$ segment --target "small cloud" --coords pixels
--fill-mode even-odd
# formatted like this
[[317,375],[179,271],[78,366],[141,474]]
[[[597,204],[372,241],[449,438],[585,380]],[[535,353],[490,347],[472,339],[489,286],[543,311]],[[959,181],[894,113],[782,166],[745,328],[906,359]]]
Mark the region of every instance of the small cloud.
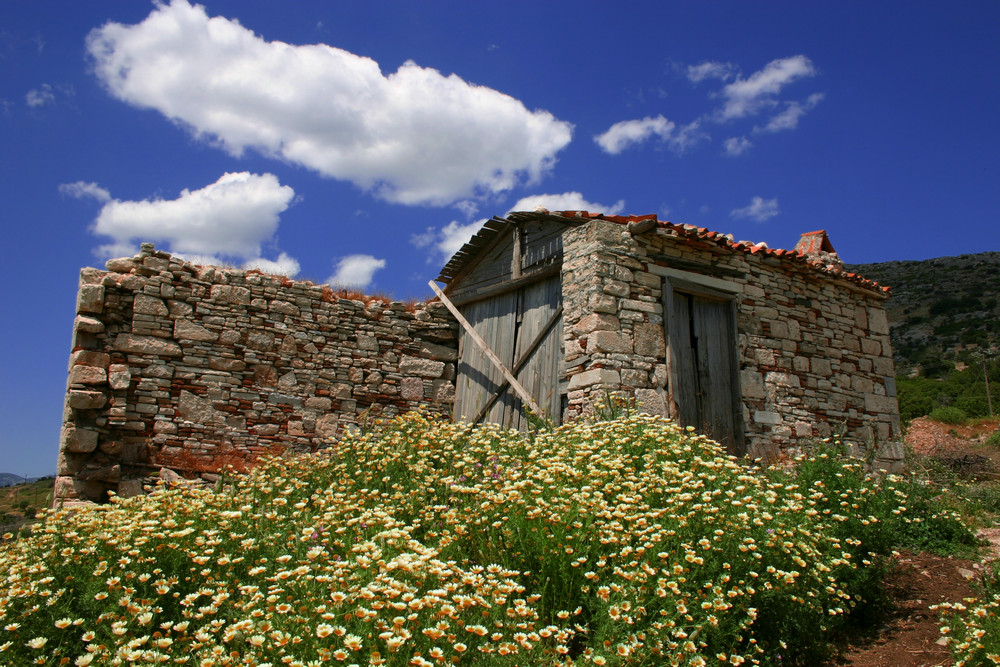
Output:
[[26,95],[26,102],[29,107],[34,108],[39,108],[55,103],[55,95],[50,84],[43,84],[38,88],[30,90]]
[[824,98],[824,94],[820,93],[816,93],[808,97],[804,103],[800,103],[795,101],[787,102],[785,110],[778,114],[772,117],[766,125],[762,127],[754,128],[758,132],[768,132],[772,133],[796,128],[799,120],[806,113],[811,110]]
[[463,200],[455,204],[455,208],[459,209],[467,218],[470,218],[478,213],[479,207],[476,202],[469,200]]
[[759,196],[754,196],[748,206],[732,210],[730,214],[732,218],[737,219],[748,218],[757,222],[763,222],[779,214],[778,202],[777,198],[770,199],[766,200]]
[[771,108],[778,103],[773,99],[783,87],[799,79],[815,75],[816,70],[810,59],[803,55],[799,55],[788,58],[777,59],[769,63],[762,69],[745,79],[739,78],[725,86],[721,92],[726,101],[723,107],[718,114],[719,120],[724,121],[758,113],[764,108]]
[[607,153],[616,155],[633,146],[657,138],[677,154],[682,154],[708,136],[701,128],[701,120],[696,120],[679,128],[675,123],[660,115],[639,120],[622,121],[615,124],[604,133],[594,137],[596,143]]
[[370,286],[373,280],[374,273],[386,266],[386,260],[365,254],[356,254],[343,257],[336,261],[334,274],[329,277],[327,282],[336,287],[343,287],[366,288]]
[[753,145],[751,141],[745,137],[732,137],[724,140],[724,145],[725,153],[730,156],[738,156],[743,154],[749,150]]
[[614,204],[608,205],[587,201],[580,192],[572,191],[558,194],[541,194],[528,196],[518,200],[508,212],[519,211],[533,211],[540,207],[553,211],[583,211],[598,212],[610,215],[619,215],[625,208],[625,200],[619,200]]
[[655,136],[659,137],[663,140],[668,140],[672,134],[676,124],[661,115],[654,117],[649,117],[639,120],[622,121],[614,124],[605,132],[594,137],[596,143],[606,152],[613,155],[619,154],[627,148],[642,143]]
[[28,107],[33,108],[41,108],[55,104],[58,96],[67,97],[72,97],[75,93],[74,88],[68,84],[59,84],[55,86],[45,83],[38,87],[29,91],[26,95],[25,100]]
[[78,182],[63,184],[59,185],[59,192],[63,195],[81,199],[86,198],[91,198],[103,203],[110,201],[111,197],[108,190],[99,186],[97,183],[92,182],[76,181]]
[[299,262],[282,251],[276,260],[269,260],[262,258],[258,258],[252,259],[242,264],[242,269],[256,269],[269,274],[289,276],[295,276],[300,272],[301,268]]
[[731,63],[715,62],[706,61],[698,65],[688,66],[686,74],[688,79],[695,84],[707,79],[718,79],[724,81],[733,77],[739,69]]

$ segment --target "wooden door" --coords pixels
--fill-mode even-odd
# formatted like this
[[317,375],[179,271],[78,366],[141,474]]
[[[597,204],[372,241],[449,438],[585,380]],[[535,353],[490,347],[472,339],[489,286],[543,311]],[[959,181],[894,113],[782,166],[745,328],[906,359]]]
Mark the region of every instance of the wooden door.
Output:
[[[515,290],[493,296],[461,307],[462,314],[545,413],[546,417],[558,423],[561,400],[559,386],[562,353],[561,278],[557,275]],[[459,342],[459,361],[454,415],[456,420],[498,423],[508,427],[521,428],[525,426],[522,403],[504,379],[502,374],[463,330]]]
[[734,308],[732,300],[716,294],[698,293],[676,289],[668,283],[665,290],[666,300],[668,351],[671,368],[669,391],[678,421],[685,426],[693,426],[700,432],[723,444],[733,454],[744,454],[742,411],[740,399]]

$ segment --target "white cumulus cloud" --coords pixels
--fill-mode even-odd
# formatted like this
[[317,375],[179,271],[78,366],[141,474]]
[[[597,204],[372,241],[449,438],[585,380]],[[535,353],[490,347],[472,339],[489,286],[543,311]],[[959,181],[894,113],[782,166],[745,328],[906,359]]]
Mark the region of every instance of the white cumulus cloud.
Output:
[[572,126],[543,110],[529,111],[518,99],[408,61],[391,74],[384,74],[374,60],[323,44],[297,45],[266,41],[234,20],[207,16],[205,8],[180,0],[166,4],[159,4],[147,18],[135,25],[108,23],[90,34],[86,43],[97,75],[112,95],[134,106],[154,109],[202,137],[237,155],[248,149],[308,167],[328,177],[349,181],[388,200],[405,204],[448,204],[468,198],[503,192],[523,182],[535,182],[553,166],[557,153],[571,141]]
[[334,274],[329,277],[327,282],[336,287],[352,287],[360,289],[369,287],[373,281],[374,273],[386,266],[386,260],[376,258],[370,255],[362,254],[356,254],[343,257],[336,261]]
[[738,118],[757,113],[762,109],[772,107],[777,103],[774,98],[785,86],[799,79],[815,75],[816,70],[810,59],[803,55],[774,60],[747,78],[738,78],[724,87],[720,93],[726,101],[719,113],[721,121]]
[[730,214],[734,219],[748,218],[757,222],[763,222],[779,214],[778,202],[777,198],[767,199],[766,200],[759,196],[754,196],[748,206],[732,210]]
[[298,273],[298,263],[283,252],[277,260],[266,260],[261,255],[263,245],[272,241],[279,224],[279,215],[287,209],[295,195],[291,187],[281,185],[274,174],[225,173],[216,182],[194,191],[184,189],[176,199],[147,199],[139,201],[124,201],[113,199],[108,191],[95,183],[78,182],[60,185],[60,192],[71,196],[95,199],[103,204],[91,230],[94,234],[111,238],[112,242],[101,246],[96,251],[103,257],[131,254],[141,242],[154,242],[191,261],[214,263],[231,260],[289,275]]

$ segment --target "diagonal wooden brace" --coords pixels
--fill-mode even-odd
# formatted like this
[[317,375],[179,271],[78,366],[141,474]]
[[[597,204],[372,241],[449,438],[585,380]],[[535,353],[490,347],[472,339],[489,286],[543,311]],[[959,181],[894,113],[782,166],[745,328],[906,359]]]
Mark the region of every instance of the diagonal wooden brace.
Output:
[[434,281],[429,281],[429,285],[442,302],[456,318],[469,336],[483,351],[492,364],[499,370],[515,392],[521,399],[523,403],[531,409],[534,414],[541,415],[542,411],[532,398],[511,372],[496,355],[481,336],[476,332],[474,328],[447,297]]

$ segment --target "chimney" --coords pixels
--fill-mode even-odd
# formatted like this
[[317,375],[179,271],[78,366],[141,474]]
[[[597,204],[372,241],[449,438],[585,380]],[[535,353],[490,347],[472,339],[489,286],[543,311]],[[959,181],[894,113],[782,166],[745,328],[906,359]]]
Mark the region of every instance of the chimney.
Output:
[[843,264],[828,237],[825,230],[820,230],[802,234],[794,250],[810,259],[818,261],[833,270],[843,270]]

